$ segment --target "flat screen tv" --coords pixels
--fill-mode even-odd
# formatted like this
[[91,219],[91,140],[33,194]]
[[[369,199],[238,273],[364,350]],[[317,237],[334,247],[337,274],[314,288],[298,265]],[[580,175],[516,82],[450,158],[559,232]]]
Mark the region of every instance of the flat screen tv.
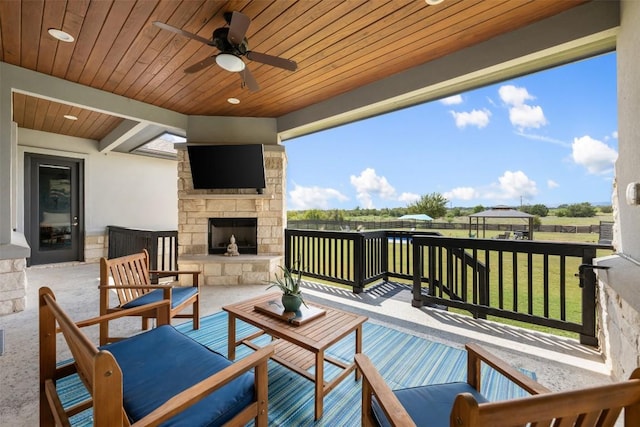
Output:
[[263,145],[259,144],[231,145],[194,145],[187,146],[194,189],[256,189],[260,194],[266,186]]

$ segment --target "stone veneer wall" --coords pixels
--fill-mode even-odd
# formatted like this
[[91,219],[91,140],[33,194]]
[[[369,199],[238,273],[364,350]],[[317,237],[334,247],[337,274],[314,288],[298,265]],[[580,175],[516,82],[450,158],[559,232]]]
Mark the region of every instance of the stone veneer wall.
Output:
[[7,314],[24,310],[26,305],[26,287],[27,283],[26,274],[26,258],[20,258],[18,259],[6,259],[0,260],[0,315]]
[[[283,147],[279,145],[264,145],[266,186],[263,194],[257,194],[255,190],[248,189],[232,190],[193,190],[191,174],[186,147],[178,147],[178,251],[180,268],[185,270],[195,268],[203,271],[205,285],[258,283],[271,278],[281,264],[284,251],[284,229],[286,221],[285,203],[284,199],[285,185],[286,155]],[[207,254],[208,221],[210,217],[229,218],[257,218],[257,238],[258,254],[233,257]]]
[[640,366],[640,339],[638,335],[640,320],[640,313],[629,304],[614,290],[609,286],[600,282],[599,303],[599,339],[602,344],[601,349],[605,355],[606,361],[610,366],[614,379],[621,380],[628,378],[634,368]]

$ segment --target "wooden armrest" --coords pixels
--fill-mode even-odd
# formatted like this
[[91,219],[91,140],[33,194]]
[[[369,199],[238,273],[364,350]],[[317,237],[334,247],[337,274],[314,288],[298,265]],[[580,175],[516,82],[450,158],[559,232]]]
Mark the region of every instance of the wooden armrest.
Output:
[[274,345],[272,344],[262,348],[202,381],[183,391],[169,400],[149,414],[132,425],[131,427],[153,425],[157,425],[173,416],[201,400],[214,391],[220,388],[251,369],[255,368],[259,365],[263,365],[265,370],[268,361],[275,351]]
[[532,394],[548,393],[550,390],[513,367],[507,362],[489,352],[482,347],[474,343],[465,344],[468,360],[468,383],[479,391],[480,383],[480,366],[482,361],[528,392]]
[[192,271],[178,270],[174,271],[170,270],[149,270],[149,273],[170,276],[182,274],[199,274],[202,272],[198,271]]
[[[137,307],[125,309],[100,316],[76,322],[76,326],[80,328],[106,322],[122,317],[135,315],[139,313],[144,313],[152,310],[156,310],[159,312],[158,317],[158,325],[169,323],[170,304],[168,299],[164,299],[161,301],[151,303]],[[162,313],[166,318],[164,321],[160,320],[164,317],[160,315]]]
[[174,287],[169,284],[159,284],[157,285],[99,285],[98,288],[111,289],[161,289],[166,288],[170,289]]
[[159,278],[180,275],[188,274],[193,276],[192,282],[191,286],[199,288],[199,276],[201,273],[200,271],[196,271],[178,270],[175,271],[171,270],[167,271],[157,270],[150,270],[148,274],[156,274]]
[[371,394],[375,395],[380,406],[384,412],[392,426],[415,426],[415,424],[400,402],[379,373],[368,357],[365,354],[359,353],[355,355],[355,362],[363,377],[363,403],[362,401],[363,411],[362,418],[363,422],[363,426],[373,425],[371,410]]

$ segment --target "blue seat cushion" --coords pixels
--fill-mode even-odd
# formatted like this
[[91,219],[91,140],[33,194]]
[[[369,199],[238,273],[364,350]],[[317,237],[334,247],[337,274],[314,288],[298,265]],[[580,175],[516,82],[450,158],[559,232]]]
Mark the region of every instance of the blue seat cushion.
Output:
[[[479,403],[484,403],[488,400],[472,387],[465,382],[453,382],[455,383],[438,384],[395,390],[394,393],[417,426],[450,427],[450,415],[455,398],[458,394],[467,392],[472,394]],[[379,425],[384,427],[391,426],[376,399],[374,398],[372,404],[372,408],[375,418]]]
[[[124,340],[100,347],[112,353],[121,368],[123,377],[123,406],[132,423],[148,414],[178,393],[231,365],[231,361],[176,330],[173,326],[164,325]],[[220,426],[231,419],[254,400],[254,373],[245,373],[166,422],[161,426]]]
[[[190,286],[188,287],[173,287],[171,290],[171,301],[172,309],[176,307],[194,295],[198,293],[198,288]],[[156,289],[141,296],[123,305],[122,308],[132,308],[160,301],[163,299],[163,289]]]

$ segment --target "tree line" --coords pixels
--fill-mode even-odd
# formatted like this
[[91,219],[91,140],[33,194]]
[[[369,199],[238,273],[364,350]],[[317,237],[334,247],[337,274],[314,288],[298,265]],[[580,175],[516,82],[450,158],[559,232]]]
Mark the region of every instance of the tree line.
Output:
[[[490,208],[478,205],[471,208],[465,207],[447,207],[449,200],[439,193],[431,193],[422,196],[416,201],[404,207],[373,209],[357,207],[353,209],[334,209],[326,210],[314,209],[295,211],[288,211],[287,215],[289,220],[321,220],[342,221],[355,218],[369,217],[396,218],[410,214],[425,214],[435,219],[440,218],[453,218],[480,212]],[[557,217],[592,217],[597,215],[599,210],[602,213],[612,213],[612,206],[603,206],[597,207],[588,202],[560,205],[552,211]],[[547,217],[552,210],[543,204],[534,204],[532,205],[524,205],[518,208],[513,208],[538,217]]]

